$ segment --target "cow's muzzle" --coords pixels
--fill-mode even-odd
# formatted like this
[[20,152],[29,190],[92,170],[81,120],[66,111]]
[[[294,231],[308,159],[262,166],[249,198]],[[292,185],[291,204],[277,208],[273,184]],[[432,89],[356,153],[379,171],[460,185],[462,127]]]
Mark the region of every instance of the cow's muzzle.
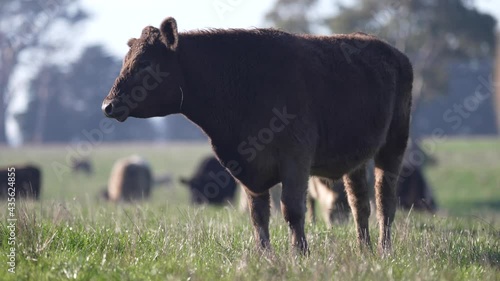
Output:
[[125,121],[128,117],[127,112],[126,110],[119,110],[119,108],[117,104],[109,100],[104,100],[102,104],[102,110],[106,117],[111,118],[113,118],[121,122]]

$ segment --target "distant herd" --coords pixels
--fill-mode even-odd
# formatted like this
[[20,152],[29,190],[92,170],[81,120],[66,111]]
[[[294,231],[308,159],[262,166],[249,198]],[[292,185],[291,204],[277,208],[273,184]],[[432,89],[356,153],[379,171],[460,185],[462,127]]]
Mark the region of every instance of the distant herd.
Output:
[[[240,211],[248,212],[248,203],[244,192],[228,171],[222,166],[214,156],[205,156],[193,172],[191,177],[180,176],[178,180],[179,184],[186,186],[189,193],[191,204],[200,205],[221,205],[237,203]],[[172,185],[172,174],[153,177],[152,168],[145,158],[135,155],[130,155],[116,160],[111,170],[107,186],[100,192],[100,197],[106,200],[117,202],[133,202],[150,198],[154,186],[163,184]],[[329,225],[345,221],[349,216],[350,211],[344,186],[342,181],[335,182],[325,178],[312,176],[309,180],[308,187],[308,213],[311,221],[316,221],[316,215],[314,210],[318,210],[323,220]],[[416,166],[410,168],[410,161],[403,161],[411,173],[399,181],[397,190],[399,206],[403,209],[421,211],[434,212],[438,209],[431,188],[423,175],[422,167]],[[42,183],[41,168],[33,163],[26,165],[14,165],[16,173],[16,198],[39,200],[40,196]],[[82,173],[88,176],[93,175],[93,166],[90,158],[73,159],[72,168],[73,173]],[[8,182],[8,168],[3,166],[0,170],[0,198],[7,198]],[[270,204],[272,209],[279,211],[280,207],[281,185],[276,185],[271,190],[271,197]],[[373,185],[373,173],[368,172],[367,182]],[[412,147],[423,153],[418,145],[412,145]]]
[[[248,202],[244,191],[225,168],[218,161],[213,155],[203,158],[194,171],[192,176],[188,178],[182,176],[178,178],[179,184],[186,186],[189,193],[191,204],[200,205],[210,204],[219,206],[237,204],[240,212],[248,212]],[[162,184],[172,185],[172,174],[154,177],[151,166],[143,157],[133,155],[116,160],[111,170],[107,186],[102,190],[99,197],[107,201],[136,203],[150,199],[154,186]],[[350,210],[343,182],[314,176],[309,178],[307,203],[309,221],[316,222],[316,212],[319,212],[321,219],[329,226],[346,222],[349,218]],[[412,170],[405,177],[401,177],[397,186],[397,192],[399,207],[407,210],[424,211],[433,213],[438,210],[432,190],[423,175],[422,166],[412,166],[406,153],[403,163],[403,169]],[[38,165],[31,164],[14,166],[16,170],[15,198],[36,200],[40,199],[42,182],[41,169]],[[87,158],[74,160],[72,167],[73,173],[82,173],[88,176],[92,175],[94,170],[91,160]],[[270,189],[271,198],[270,203],[271,209],[278,213],[280,209],[281,189],[281,183]],[[8,167],[0,168],[0,198],[7,199],[8,181]],[[373,186],[373,165],[368,167],[367,182]],[[409,152],[415,150],[427,159],[429,158],[416,144],[409,146]],[[371,197],[371,207],[375,207],[373,191]]]
[[40,199],[42,177],[40,168],[36,165],[31,164],[27,165],[19,165],[1,168],[0,169],[0,198],[5,199],[14,195],[14,198],[28,198],[36,200]]

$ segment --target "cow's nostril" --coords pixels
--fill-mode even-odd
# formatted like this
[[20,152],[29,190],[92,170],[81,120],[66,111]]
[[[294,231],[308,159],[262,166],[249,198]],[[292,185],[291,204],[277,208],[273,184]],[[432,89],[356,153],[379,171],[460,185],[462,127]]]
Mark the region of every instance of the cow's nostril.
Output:
[[110,104],[105,105],[104,111],[107,116],[111,116],[113,112],[113,107],[112,103],[108,103]]

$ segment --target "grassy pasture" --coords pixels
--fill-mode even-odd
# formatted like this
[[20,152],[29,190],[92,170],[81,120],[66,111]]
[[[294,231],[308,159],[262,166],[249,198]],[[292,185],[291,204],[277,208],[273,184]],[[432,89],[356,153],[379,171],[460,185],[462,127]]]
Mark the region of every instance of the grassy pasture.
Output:
[[[437,166],[428,167],[426,173],[435,193],[441,211],[437,215],[419,214],[412,212],[398,212],[394,228],[394,253],[389,257],[383,258],[367,252],[359,253],[355,246],[355,235],[352,221],[329,229],[321,222],[315,225],[308,224],[306,228],[311,249],[311,257],[296,257],[289,248],[287,226],[279,215],[273,215],[271,222],[271,234],[274,251],[273,255],[261,255],[254,247],[251,224],[247,214],[241,214],[232,205],[222,208],[189,206],[186,190],[175,183],[170,189],[163,187],[154,190],[152,200],[138,204],[114,204],[97,200],[97,194],[106,182],[113,163],[117,158],[135,153],[142,155],[150,161],[156,175],[169,171],[176,177],[190,174],[200,159],[211,152],[208,145],[194,144],[119,144],[94,147],[91,153],[96,174],[91,177],[70,174],[62,168],[75,145],[28,147],[17,149],[0,148],[0,166],[30,162],[40,164],[43,169],[43,189],[41,202],[18,202],[16,206],[17,227],[16,242],[16,274],[8,273],[7,256],[9,252],[6,202],[0,202],[0,280],[284,280],[500,280],[500,140],[479,139],[475,140],[449,140],[437,144],[429,142],[427,147],[438,162]],[[376,241],[378,235],[374,215],[371,219],[372,242]]]

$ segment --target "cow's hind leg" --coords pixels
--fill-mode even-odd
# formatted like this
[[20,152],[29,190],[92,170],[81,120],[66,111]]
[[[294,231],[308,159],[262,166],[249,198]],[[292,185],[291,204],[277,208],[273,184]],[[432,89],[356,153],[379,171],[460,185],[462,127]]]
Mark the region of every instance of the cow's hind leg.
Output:
[[404,127],[390,135],[386,143],[375,156],[375,195],[377,211],[377,218],[379,226],[379,241],[378,243],[379,251],[383,254],[391,249],[391,226],[395,216],[397,201],[397,195],[396,190],[401,164],[405,151],[408,138],[408,130],[405,123]]
[[248,201],[249,211],[250,209],[251,218],[254,228],[254,236],[259,248],[266,250],[270,250],[269,228],[270,208],[270,197],[269,190],[265,192],[260,194],[254,194],[246,192]]
[[349,205],[351,209],[356,226],[357,239],[359,247],[362,248],[365,246],[371,247],[368,225],[370,213],[371,212],[369,198],[369,188],[367,182],[365,165],[362,165],[348,174],[344,175],[343,179],[348,199]]

